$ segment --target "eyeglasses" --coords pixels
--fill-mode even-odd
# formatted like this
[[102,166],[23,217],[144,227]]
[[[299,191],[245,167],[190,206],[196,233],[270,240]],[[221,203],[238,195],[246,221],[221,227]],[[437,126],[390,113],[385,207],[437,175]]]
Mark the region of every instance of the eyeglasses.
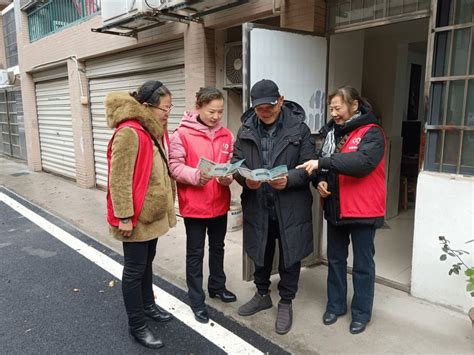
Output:
[[164,108],[159,107],[155,105],[148,104],[148,106],[158,109],[163,112],[166,113],[172,112],[171,111],[174,107],[174,105],[170,105],[170,107],[166,109]]

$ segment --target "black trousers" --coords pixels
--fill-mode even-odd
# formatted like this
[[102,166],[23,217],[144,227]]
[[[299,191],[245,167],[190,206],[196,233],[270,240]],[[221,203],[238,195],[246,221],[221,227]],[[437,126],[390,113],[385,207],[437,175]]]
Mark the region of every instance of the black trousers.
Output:
[[301,266],[301,262],[298,262],[285,269],[283,253],[283,249],[280,237],[280,233],[278,221],[270,219],[269,222],[269,227],[265,252],[264,263],[262,267],[255,265],[254,282],[260,295],[268,293],[271,282],[270,279],[272,269],[276,243],[277,239],[279,243],[279,267],[278,267],[280,278],[278,288],[281,299],[288,302],[294,299],[297,292]]
[[156,253],[157,238],[146,242],[123,242],[124,260],[124,267],[122,279],[122,290],[126,311],[128,316],[129,326],[134,327],[144,326],[146,319],[144,312],[144,305],[155,304],[152,286],[152,263]]
[[203,264],[206,231],[209,237],[209,268],[208,291],[213,292],[219,292],[225,289],[226,276],[224,272],[224,241],[227,229],[227,214],[213,218],[184,218],[184,222],[186,230],[186,278],[188,289],[188,294],[192,308],[198,310],[205,307],[205,295],[202,288],[203,280]]
[[347,267],[348,247],[352,239],[354,261],[353,262],[353,272],[352,276],[353,280],[354,293],[351,306],[352,320],[367,323],[371,319],[374,296],[375,278],[375,264],[374,260],[375,250],[374,246],[375,226],[367,225],[357,225],[335,226],[328,222],[328,244],[327,248],[328,264],[327,292],[328,300],[326,311],[340,315],[347,311]]

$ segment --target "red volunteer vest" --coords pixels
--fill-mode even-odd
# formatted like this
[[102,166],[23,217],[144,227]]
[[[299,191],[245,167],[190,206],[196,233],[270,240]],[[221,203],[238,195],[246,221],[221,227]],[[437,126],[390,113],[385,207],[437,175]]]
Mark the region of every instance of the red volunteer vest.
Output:
[[[183,217],[198,218],[214,218],[226,214],[229,209],[231,196],[229,187],[220,185],[214,178],[203,186],[196,186],[178,183],[178,196],[180,212]],[[197,168],[200,157],[204,157],[217,163],[225,163],[229,161],[232,150],[232,135],[229,130],[223,127],[217,132],[213,139],[201,132],[185,127],[179,127],[178,130],[181,141],[186,152],[186,157],[185,161],[186,165]]]
[[[108,176],[110,177],[111,160],[112,152],[112,144],[116,133],[121,129],[125,127],[130,127],[134,129],[138,136],[139,140],[139,145],[134,170],[132,186],[132,191],[134,214],[131,219],[135,228],[142,209],[150,178],[153,164],[153,144],[150,134],[142,127],[140,123],[134,120],[129,120],[121,123],[117,126],[113,135],[109,142],[107,151],[108,171]],[[112,201],[110,194],[110,187],[108,181],[107,192],[107,219],[109,224],[116,227],[119,225],[120,219],[115,216]]]
[[[340,218],[366,218],[381,217],[385,216],[386,202],[385,161],[385,153],[382,159],[374,170],[367,176],[360,178],[339,174],[339,184]],[[358,151],[358,146],[364,135],[371,127],[379,127],[374,124],[370,124],[355,130],[351,133],[341,150],[341,153],[346,153]]]

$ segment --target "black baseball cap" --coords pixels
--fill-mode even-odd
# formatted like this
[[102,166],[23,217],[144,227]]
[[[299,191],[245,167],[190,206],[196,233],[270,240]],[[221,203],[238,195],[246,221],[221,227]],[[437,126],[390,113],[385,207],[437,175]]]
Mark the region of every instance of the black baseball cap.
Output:
[[256,106],[264,104],[268,104],[275,105],[280,97],[279,89],[275,82],[267,79],[263,79],[256,83],[255,83],[251,89],[251,95],[252,107],[256,108]]

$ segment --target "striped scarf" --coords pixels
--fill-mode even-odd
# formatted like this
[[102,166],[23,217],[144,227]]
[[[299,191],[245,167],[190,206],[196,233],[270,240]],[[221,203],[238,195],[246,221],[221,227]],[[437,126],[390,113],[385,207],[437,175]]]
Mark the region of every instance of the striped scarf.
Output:
[[[322,148],[321,155],[323,157],[329,157],[335,152],[336,146],[335,132],[334,125],[333,127],[328,133],[325,140]],[[361,116],[361,112],[357,111],[350,119],[345,122],[344,121],[344,125],[355,119],[359,118]]]

